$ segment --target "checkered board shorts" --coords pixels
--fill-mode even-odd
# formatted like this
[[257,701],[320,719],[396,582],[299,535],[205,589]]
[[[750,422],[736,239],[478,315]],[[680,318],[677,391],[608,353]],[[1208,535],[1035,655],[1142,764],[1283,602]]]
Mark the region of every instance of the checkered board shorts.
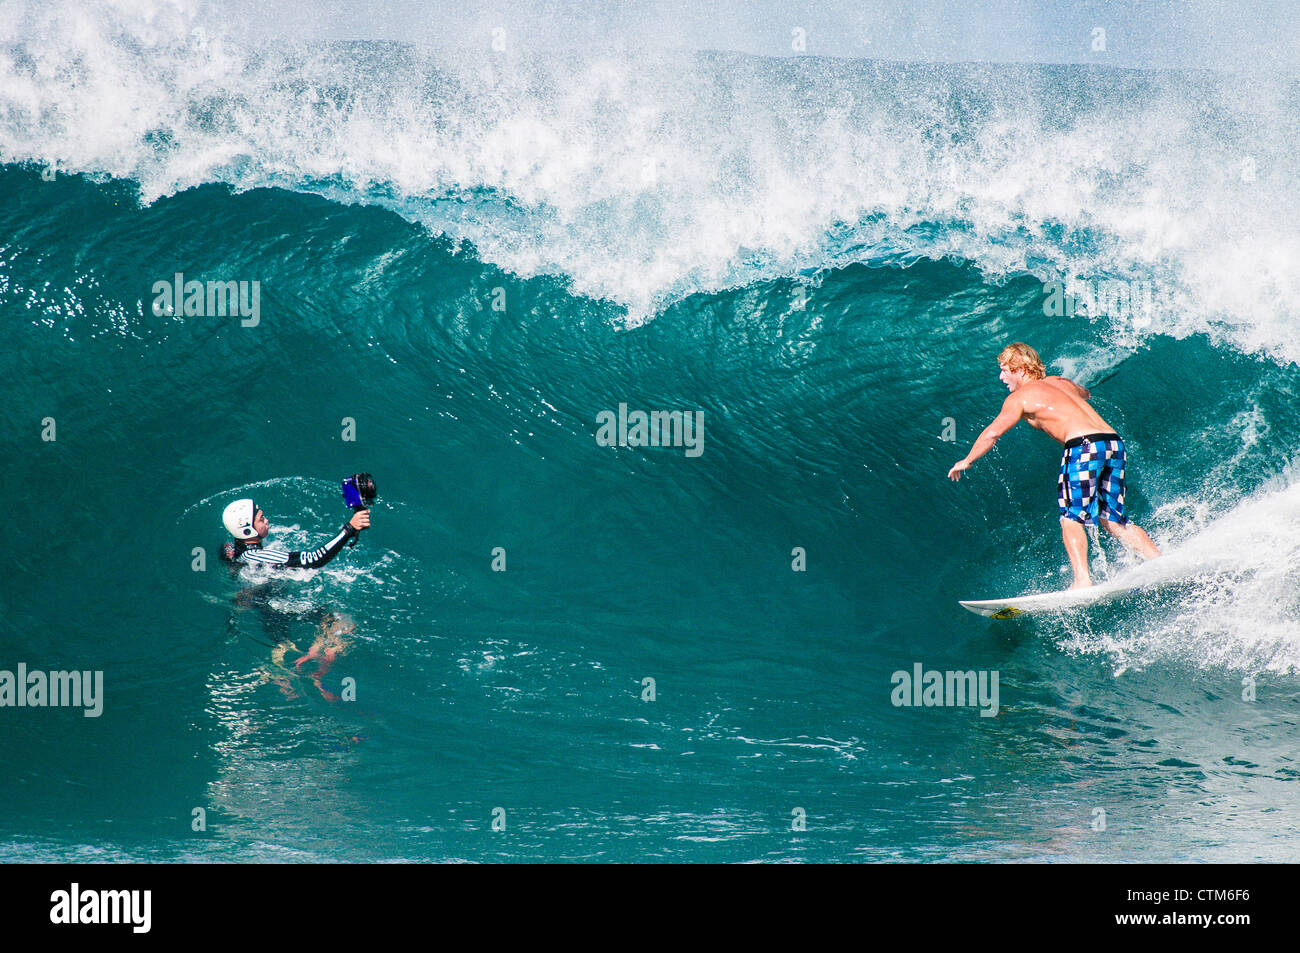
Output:
[[[1128,523],[1124,510],[1125,474],[1126,455],[1123,441],[1116,435],[1090,435],[1074,446],[1067,445],[1063,454],[1058,484],[1058,502],[1061,517],[1072,519],[1086,526],[1095,525],[1098,516],[1121,525]],[[1105,436],[1110,439],[1093,439]]]

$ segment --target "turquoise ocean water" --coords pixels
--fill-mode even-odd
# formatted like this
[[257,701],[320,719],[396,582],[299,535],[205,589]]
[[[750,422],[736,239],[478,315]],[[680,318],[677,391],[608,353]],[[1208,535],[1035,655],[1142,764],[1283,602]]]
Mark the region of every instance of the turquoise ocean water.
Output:
[[[397,44],[343,43],[250,50],[195,36],[185,22],[103,14],[92,31],[59,30],[56,11],[0,45],[0,304],[9,366],[0,381],[8,523],[0,668],[102,670],[104,713],[0,707],[0,860],[203,861],[1293,860],[1300,831],[1300,470],[1300,210],[1297,87],[1289,81],[1062,66],[927,66],[713,54],[473,58]],[[1129,442],[1130,512],[1168,552],[1160,590],[1091,609],[990,624],[955,603],[1067,584],[1054,502],[1059,447],[1025,427],[1013,431],[958,485],[944,476],[1001,404],[996,353],[1017,339],[1093,390],[1097,409]],[[216,560],[225,503],[252,494],[286,548],[318,546],[345,518],[337,480],[363,469],[381,489],[370,532],[331,565],[271,583],[232,575]],[[892,673],[914,666],[999,673],[999,709],[894,706]],[[598,444],[598,413],[629,409],[703,411],[703,451]],[[153,286],[180,271],[187,280],[259,282],[259,318],[157,313]],[[316,684],[271,660],[277,638],[308,646],[321,609],[352,620],[351,647]],[[1153,308],[1048,314],[1048,282],[1065,278],[1153,289]],[[1103,542],[1098,574],[1122,573],[1130,557]]]

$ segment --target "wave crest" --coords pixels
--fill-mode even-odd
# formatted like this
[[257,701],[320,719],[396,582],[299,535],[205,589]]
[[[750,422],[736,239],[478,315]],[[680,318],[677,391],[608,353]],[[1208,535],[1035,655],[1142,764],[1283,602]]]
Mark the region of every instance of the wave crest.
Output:
[[475,249],[482,259],[523,277],[560,274],[575,293],[620,304],[635,324],[683,297],[850,264],[953,256],[976,263],[986,274],[1145,281],[1158,287],[1164,306],[1141,322],[1110,315],[1118,336],[1209,334],[1216,341],[1286,361],[1300,360],[1300,177],[1292,144],[1300,131],[1300,100],[1293,80],[1059,66],[897,64],[869,61],[664,52],[472,53],[376,42],[242,46],[183,3],[145,2],[83,9],[70,2],[28,6],[0,38],[0,159],[136,181],[145,203],[209,181],[245,189],[272,185],[385,207]]

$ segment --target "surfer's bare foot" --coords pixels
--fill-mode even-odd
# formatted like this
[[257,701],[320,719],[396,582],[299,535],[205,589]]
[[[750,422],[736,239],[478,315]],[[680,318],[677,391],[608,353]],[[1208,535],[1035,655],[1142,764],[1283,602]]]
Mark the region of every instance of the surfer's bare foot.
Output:
[[1071,590],[1075,590],[1091,588],[1094,584],[1090,581],[1081,582],[1077,581],[1068,588]]

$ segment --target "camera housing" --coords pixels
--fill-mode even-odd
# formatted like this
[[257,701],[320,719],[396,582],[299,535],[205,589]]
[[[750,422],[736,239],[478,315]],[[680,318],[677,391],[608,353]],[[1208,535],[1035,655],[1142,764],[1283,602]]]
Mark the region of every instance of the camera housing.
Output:
[[341,482],[341,489],[345,505],[354,510],[368,509],[377,497],[377,488],[371,475],[367,473],[358,473],[347,478]]

